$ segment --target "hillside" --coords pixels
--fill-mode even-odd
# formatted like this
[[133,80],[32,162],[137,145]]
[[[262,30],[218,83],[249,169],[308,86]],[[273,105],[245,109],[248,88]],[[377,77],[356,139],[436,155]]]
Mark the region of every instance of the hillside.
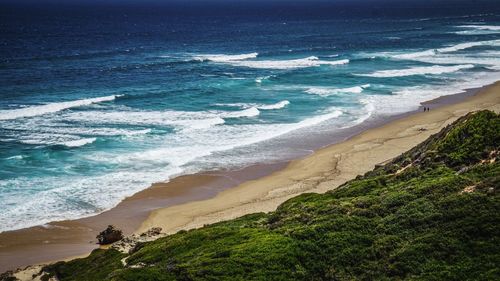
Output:
[[[500,198],[497,190],[500,185],[499,147],[500,143],[500,115],[489,111],[482,111],[464,116],[421,144],[384,165],[325,194],[304,194],[291,199],[279,206],[275,212],[254,214],[188,231],[184,231],[150,242],[138,244],[128,255],[113,249],[93,251],[89,257],[68,262],[61,262],[44,267],[42,281],[54,277],[60,280],[402,280],[500,280]],[[10,280],[7,273],[1,280]]]

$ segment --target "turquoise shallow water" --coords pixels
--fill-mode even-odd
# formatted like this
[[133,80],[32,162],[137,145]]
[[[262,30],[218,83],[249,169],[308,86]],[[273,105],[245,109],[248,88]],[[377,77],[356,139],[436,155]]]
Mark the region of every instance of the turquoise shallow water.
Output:
[[500,16],[489,8],[487,13],[465,10],[448,14],[448,10],[430,17],[408,15],[359,17],[355,16],[282,16],[213,17],[206,15],[193,17],[173,18],[158,13],[146,15],[132,11],[112,16],[81,11],[79,16],[44,13],[34,14],[27,20],[15,14],[4,15],[0,77],[0,199],[3,209],[0,215],[0,231],[8,230],[95,214],[112,207],[124,198],[159,181],[181,174],[213,169],[239,167],[253,163],[285,159],[301,154],[286,144],[290,141],[327,131],[331,134],[374,118],[412,111],[423,101],[491,83],[500,78]]

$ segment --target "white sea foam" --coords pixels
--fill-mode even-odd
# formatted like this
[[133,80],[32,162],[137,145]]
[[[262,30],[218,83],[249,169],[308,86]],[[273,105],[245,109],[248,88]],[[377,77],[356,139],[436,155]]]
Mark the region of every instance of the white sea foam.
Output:
[[492,40],[488,41],[470,42],[469,42],[458,44],[448,47],[437,49],[438,52],[441,53],[455,52],[457,51],[466,49],[479,46],[499,46],[500,44],[500,40]]
[[480,87],[491,84],[498,80],[498,73],[491,73],[484,72],[480,73],[472,73],[461,79],[441,85],[426,85],[397,88],[393,91],[391,95],[364,95],[362,101],[366,103],[371,103],[375,108],[375,113],[386,115],[402,113],[418,109],[420,103],[434,99],[441,96],[451,95],[461,93],[467,89]]
[[317,116],[309,118],[305,120],[298,123],[294,127],[292,130],[295,130],[301,128],[312,126],[340,116],[344,113],[340,110],[334,110],[334,111]]
[[201,129],[225,123],[224,118],[239,118],[259,116],[260,112],[257,107],[253,107],[238,111],[175,111],[171,110],[163,111],[114,111],[106,112],[90,111],[72,112],[64,115],[63,118],[68,121],[83,122],[98,124],[121,124],[147,126],[153,125],[162,126],[172,126],[181,129]]
[[[224,63],[236,66],[249,67],[247,68],[270,69],[289,69],[313,67],[324,65],[340,65],[349,63],[349,60],[345,59],[336,61],[320,60],[317,56],[312,56],[304,58],[287,60],[250,60],[258,57],[258,53],[248,53],[250,54],[232,55],[217,54],[207,55],[200,55],[194,56],[194,59],[201,61],[210,61],[220,63]],[[262,82],[262,78],[257,78],[256,80],[257,84]]]
[[370,87],[370,84],[366,84],[364,85],[345,88],[341,88],[321,87],[312,87],[304,91],[307,92],[305,93],[323,96],[335,95],[336,94],[351,93],[355,94],[362,93],[364,89]]
[[446,66],[442,66],[438,65],[421,67],[416,67],[404,69],[387,70],[377,71],[370,74],[359,74],[360,76],[377,77],[399,77],[417,75],[425,75],[430,74],[435,75],[439,74],[456,72],[461,70],[473,68],[475,66],[471,64],[464,64],[466,65]]
[[223,118],[218,117],[214,117],[212,118],[197,119],[185,120],[177,120],[170,122],[171,125],[185,127],[183,128],[196,129],[202,129],[218,125],[224,124],[225,122]]
[[111,95],[113,96],[108,96],[96,98],[85,99],[73,101],[53,103],[47,104],[46,105],[32,106],[18,109],[8,110],[0,110],[0,120],[7,120],[21,118],[26,117],[30,117],[52,113],[60,111],[71,108],[83,106],[102,102],[111,101],[120,96],[121,95]]
[[61,144],[68,147],[80,147],[85,145],[90,144],[96,141],[96,138],[86,138],[82,139],[72,141],[68,141]]
[[489,34],[493,34],[500,33],[500,26],[492,25],[461,25],[455,27],[459,28],[463,28],[467,29],[465,30],[454,32],[455,34],[464,35],[474,35]]
[[244,60],[258,57],[258,53],[249,53],[247,54],[232,55],[216,54],[198,55],[194,57],[194,59],[202,61],[225,62]]
[[234,118],[247,117],[251,117],[258,116],[260,113],[259,109],[257,109],[256,107],[252,107],[244,110],[232,112],[225,112],[219,115],[223,118]]
[[332,110],[296,123],[284,124],[255,124],[229,125],[212,127],[196,131],[183,131],[178,134],[165,136],[165,142],[172,144],[166,147],[162,146],[145,152],[141,152],[118,155],[113,154],[99,155],[93,160],[105,159],[117,164],[126,163],[140,163],[144,161],[167,161],[172,164],[178,166],[182,166],[198,158],[208,156],[218,151],[223,151],[242,146],[250,145],[277,137],[295,130],[314,125],[342,115],[342,111],[336,110]]
[[474,29],[470,30],[464,30],[452,32],[450,32],[459,35],[480,35],[495,34],[500,33],[500,31],[490,30],[483,30],[477,29]]
[[410,53],[404,54],[395,55],[392,57],[399,59],[412,59],[417,58],[423,56],[432,56],[436,54],[438,52],[434,49],[430,50],[428,50],[417,52]]
[[79,127],[54,127],[50,126],[50,127],[41,129],[40,132],[67,134],[78,134],[96,136],[137,136],[149,134],[152,130],[150,128],[144,129],[129,129],[107,128],[108,127],[101,128],[97,128],[87,127],[83,128]]
[[285,107],[291,103],[287,100],[283,100],[274,104],[267,104],[247,103],[223,103],[213,104],[217,106],[237,107],[245,109],[254,108],[256,108],[260,110],[270,110],[281,109]]
[[147,126],[151,125],[180,127],[196,129],[208,127],[224,123],[224,121],[217,112],[207,112],[203,111],[199,112],[179,111],[112,111],[108,112],[90,111],[83,111],[81,112],[72,112],[64,115],[63,118],[69,121],[84,122],[96,124],[122,124]]
[[151,133],[152,130],[148,128],[149,129],[137,130],[129,130],[122,135],[131,136],[142,135]]
[[[447,47],[440,48],[427,50],[416,52],[400,54],[396,54],[392,53],[392,57],[398,59],[413,59],[424,56],[430,56],[445,53],[455,52],[458,51],[474,47],[483,46],[500,46],[500,40],[490,40],[488,41],[484,41],[470,42],[462,43],[454,45]],[[391,55],[390,53],[386,53],[386,55]]]
[[86,145],[95,142],[97,138],[83,138],[77,135],[54,133],[42,132],[34,130],[36,131],[18,133],[16,136],[16,140],[22,143],[33,145],[60,145],[68,147],[78,147]]
[[[139,130],[112,128],[111,126],[119,124],[147,126],[171,126],[179,130],[201,130],[226,123],[224,118],[245,118],[258,116],[260,113],[259,107],[263,110],[271,110],[285,107],[290,102],[286,101],[281,101],[274,104],[256,104],[252,107],[243,106],[244,110],[232,111],[202,111],[198,112],[176,111],[82,111],[67,112],[61,115],[55,116],[48,118],[37,118],[31,119],[26,122],[12,122],[4,124],[6,129],[23,129],[22,133],[16,133],[16,139],[26,144],[47,145],[61,144],[70,147],[75,147],[87,144],[96,139],[94,138],[87,138],[83,140],[78,135],[80,134],[88,136],[116,136],[121,135],[128,136],[132,136],[144,134],[151,132],[150,128]],[[76,124],[87,124],[82,128],[79,126],[74,127],[60,124],[58,120],[62,120]]]
[[487,67],[491,66],[495,67],[500,66],[500,55],[493,53],[489,54],[487,51],[483,53],[478,53],[469,55],[453,54],[442,54],[438,56],[423,56],[414,58],[413,60],[421,62],[436,64],[467,64],[482,65]]
[[[98,137],[123,136],[129,138],[136,138],[148,134],[152,131],[150,128],[142,129],[126,129],[107,127],[103,127],[96,123],[90,117],[83,125],[79,122],[75,122],[71,125],[60,122],[66,115],[60,116],[52,116],[48,117],[42,116],[25,120],[13,120],[2,123],[2,128],[6,129],[3,136],[12,136],[12,141],[19,141],[23,143],[37,145],[67,145],[78,144],[81,140],[83,134],[83,138]],[[99,125],[96,127],[93,125]]]
[[[22,186],[34,190],[39,190],[35,193],[22,193],[18,191],[19,195],[12,194],[1,198],[3,206],[12,206],[0,212],[0,231],[5,231],[38,225],[54,221],[79,218],[99,213],[113,207],[124,198],[147,187],[150,183],[164,179],[165,175],[174,172],[162,167],[163,171],[152,166],[149,171],[131,169],[107,173],[101,176],[77,175],[71,175],[66,177],[50,176],[34,178],[28,178],[20,177],[16,179],[0,181],[0,188]],[[51,187],[47,189],[40,190],[40,187]]]
[[235,66],[239,66],[251,68],[264,69],[281,69],[279,70],[315,67],[323,65],[339,65],[348,64],[350,60],[346,59],[333,61],[321,60],[314,56],[310,56],[310,57],[298,59],[286,60],[256,60],[234,61],[229,61],[228,63]]
[[486,25],[461,25],[456,27],[465,28],[470,28],[484,30],[491,30],[500,31],[500,26]]
[[14,156],[13,156],[5,158],[5,159],[10,160],[20,160],[24,159],[24,156],[22,155],[16,155]]
[[362,123],[369,119],[375,112],[376,110],[375,106],[373,102],[365,98],[364,99],[360,99],[359,101],[363,106],[362,108],[356,109],[352,109],[350,113],[356,116],[356,119],[348,123],[344,126],[340,127],[343,129],[351,127]]
[[284,100],[277,103],[268,105],[257,105],[257,108],[263,110],[268,110],[281,109],[285,107],[291,103],[287,100]]
[[265,80],[267,80],[272,77],[276,77],[273,75],[267,75],[269,76],[264,76],[256,78],[255,81],[256,83],[260,84]]

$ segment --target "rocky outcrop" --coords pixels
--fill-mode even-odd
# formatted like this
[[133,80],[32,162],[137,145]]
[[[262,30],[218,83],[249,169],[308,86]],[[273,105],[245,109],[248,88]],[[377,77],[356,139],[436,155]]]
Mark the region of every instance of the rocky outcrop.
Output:
[[123,239],[123,234],[121,230],[115,229],[113,225],[108,225],[108,227],[103,231],[99,233],[96,237],[98,241],[98,244],[105,245],[113,243],[122,239]]
[[136,251],[142,247],[143,243],[155,240],[166,235],[162,233],[161,234],[162,228],[158,227],[153,227],[147,231],[138,235],[134,234],[126,237],[120,241],[113,244],[111,248],[115,249],[121,252],[126,254],[131,253]]

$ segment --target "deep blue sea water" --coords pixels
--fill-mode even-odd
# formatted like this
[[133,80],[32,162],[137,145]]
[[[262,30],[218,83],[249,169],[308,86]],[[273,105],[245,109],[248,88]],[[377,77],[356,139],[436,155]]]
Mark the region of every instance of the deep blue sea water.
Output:
[[397,5],[361,3],[339,4],[254,5],[247,8],[236,5],[155,7],[131,6],[37,6],[3,5],[0,11],[0,205],[0,231],[22,228],[56,220],[71,219],[96,214],[112,207],[125,197],[147,187],[153,182],[167,180],[176,175],[214,169],[241,167],[249,164],[290,158],[299,153],[285,144],[327,130],[331,134],[368,120],[416,110],[423,101],[492,83],[500,78],[500,5],[492,1],[414,4],[410,1]]

